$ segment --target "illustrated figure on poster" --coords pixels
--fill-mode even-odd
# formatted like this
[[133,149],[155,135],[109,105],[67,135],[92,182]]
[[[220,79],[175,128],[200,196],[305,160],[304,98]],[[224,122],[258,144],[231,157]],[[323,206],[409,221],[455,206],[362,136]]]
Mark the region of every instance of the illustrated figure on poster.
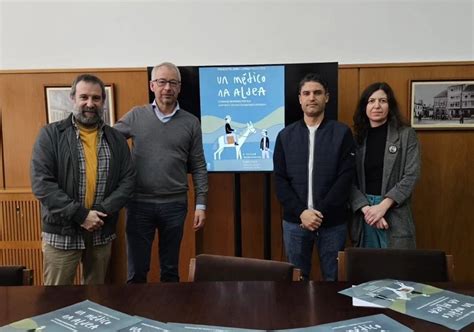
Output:
[[260,141],[260,147],[262,159],[269,159],[270,157],[270,151],[269,147],[270,141],[269,143],[268,133],[266,129],[263,129],[262,132],[262,137]]
[[225,147],[230,147],[235,148],[236,154],[236,159],[242,159],[241,149],[250,134],[252,134],[256,132],[252,122],[249,122],[244,132],[239,137],[237,143],[239,144],[228,143],[227,134],[219,137],[217,143],[218,143],[218,147],[214,153],[214,160],[218,159],[219,160],[221,159],[221,155]]
[[375,299],[380,299],[386,301],[394,302],[395,300],[388,297],[384,295],[379,294],[374,292],[370,292],[366,294],[368,296]]
[[230,125],[232,120],[229,114],[225,118],[225,129],[227,140],[225,141],[229,144],[239,145],[235,131]]
[[397,299],[409,301],[411,299],[408,295],[420,295],[425,297],[429,297],[429,295],[416,291],[415,291],[414,287],[405,285],[403,282],[398,281],[394,283],[399,286],[401,286],[399,288],[383,287],[383,289],[385,289],[389,290],[393,292],[397,295]]

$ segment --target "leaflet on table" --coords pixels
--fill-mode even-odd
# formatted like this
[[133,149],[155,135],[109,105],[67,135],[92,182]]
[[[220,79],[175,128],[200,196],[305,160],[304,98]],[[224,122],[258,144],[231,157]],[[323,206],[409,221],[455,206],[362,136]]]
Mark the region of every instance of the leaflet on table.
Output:
[[29,331],[68,332],[102,331],[107,332],[116,331],[140,321],[140,319],[98,304],[88,300],[66,307],[44,314],[21,320],[0,328],[0,332]]
[[153,320],[138,316],[133,316],[139,319],[139,321],[125,328],[118,330],[118,332],[155,332],[159,331],[164,332],[175,331],[179,331],[176,329],[171,330],[170,325],[162,322]]
[[454,330],[459,330],[468,325],[474,322],[474,297],[464,295],[441,289],[428,285],[414,282],[386,279],[367,282],[357,286],[343,290],[339,293],[349,296],[380,305],[405,314],[442,325]]
[[169,323],[166,325],[170,326],[171,331],[176,331],[176,329],[178,329],[182,331],[190,331],[213,332],[233,332],[233,331],[237,332],[252,331],[256,332],[257,331],[268,331],[266,330],[260,330],[252,329],[238,328],[218,326],[200,325],[196,324],[174,323]]
[[362,317],[326,324],[302,328],[281,330],[275,330],[281,332],[285,331],[286,332],[327,332],[331,331],[338,332],[353,332],[360,331],[383,332],[390,331],[405,332],[414,331],[387,316],[382,314]]
[[[352,300],[352,304],[353,306],[364,307],[368,307],[383,308],[383,306],[373,303],[358,299],[358,298],[353,297]],[[351,286],[354,287],[355,287],[355,285]]]

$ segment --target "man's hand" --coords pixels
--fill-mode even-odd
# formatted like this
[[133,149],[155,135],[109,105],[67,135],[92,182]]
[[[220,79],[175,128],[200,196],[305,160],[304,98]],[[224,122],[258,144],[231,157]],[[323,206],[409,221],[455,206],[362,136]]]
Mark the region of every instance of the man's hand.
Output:
[[204,225],[206,217],[205,210],[197,209],[195,211],[193,223],[193,229],[196,231],[204,227]]
[[306,230],[314,231],[318,229],[320,227],[323,220],[323,216],[321,212],[317,210],[311,209],[307,209],[302,212],[300,216],[301,224],[300,224],[303,229],[308,229]]
[[100,218],[104,218],[108,216],[106,214],[99,211],[94,210],[90,210],[90,211],[84,222],[80,226],[90,232],[101,229],[101,227],[104,225],[104,221]]

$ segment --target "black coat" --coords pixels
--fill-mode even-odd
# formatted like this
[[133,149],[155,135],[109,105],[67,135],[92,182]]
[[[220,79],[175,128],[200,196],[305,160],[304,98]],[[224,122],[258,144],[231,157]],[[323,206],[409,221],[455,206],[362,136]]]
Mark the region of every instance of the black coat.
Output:
[[[352,134],[349,128],[340,122],[324,119],[316,131],[313,173],[313,207],[324,215],[322,227],[334,226],[348,221],[350,214],[348,207],[348,199],[355,171],[355,146]],[[284,212],[283,219],[289,222],[300,223],[300,215],[307,208],[308,190],[309,131],[304,121],[300,120],[288,126],[278,134],[276,142],[273,160],[277,196],[283,206]]]

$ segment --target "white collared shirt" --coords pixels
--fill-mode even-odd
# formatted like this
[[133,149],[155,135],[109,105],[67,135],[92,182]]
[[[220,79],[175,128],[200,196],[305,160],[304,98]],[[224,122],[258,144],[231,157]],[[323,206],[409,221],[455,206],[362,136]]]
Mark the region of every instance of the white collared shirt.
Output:
[[320,125],[315,125],[317,126],[307,126],[307,127],[309,131],[309,147],[308,170],[308,209],[312,209],[314,208],[313,203],[313,176],[314,156],[314,152],[315,138],[316,132],[319,126]]
[[171,114],[163,114],[159,109],[158,105],[156,104],[156,100],[154,100],[152,104],[151,104],[154,111],[159,120],[164,123],[168,122],[176,113],[179,109],[179,103],[177,102],[175,108]]

